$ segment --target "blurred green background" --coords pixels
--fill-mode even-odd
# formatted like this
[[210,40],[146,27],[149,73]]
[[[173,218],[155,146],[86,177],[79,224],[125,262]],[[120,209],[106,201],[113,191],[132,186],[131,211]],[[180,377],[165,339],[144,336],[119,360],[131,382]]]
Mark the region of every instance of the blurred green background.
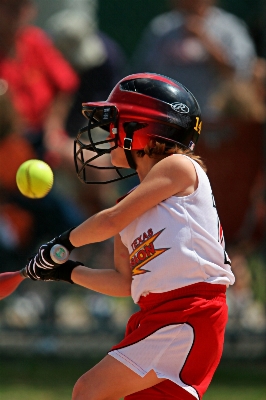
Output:
[[[73,387],[77,379],[100,359],[103,354],[99,354],[86,358],[73,359],[65,358],[56,358],[38,357],[30,358],[26,356],[22,358],[1,358],[0,374],[1,378],[0,393],[1,400],[62,400],[71,399],[71,395]],[[265,400],[266,388],[266,363],[260,362],[222,361],[208,390],[204,398],[206,400],[222,400],[226,399],[235,400]]]

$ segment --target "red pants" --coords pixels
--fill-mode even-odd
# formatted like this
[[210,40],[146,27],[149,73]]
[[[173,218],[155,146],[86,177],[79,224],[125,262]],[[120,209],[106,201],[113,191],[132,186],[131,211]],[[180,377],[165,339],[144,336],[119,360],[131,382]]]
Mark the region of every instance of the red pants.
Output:
[[[225,328],[227,320],[227,308],[225,294],[226,287],[222,285],[199,283],[165,293],[157,294],[153,293],[141,298],[139,303],[141,310],[133,315],[128,322],[125,338],[117,345],[112,348],[110,354],[122,362],[141,376],[145,376],[149,370],[154,369],[158,377],[166,378],[166,380],[157,385],[125,397],[126,400],[140,400],[144,399],[157,400],[175,399],[182,400],[190,400],[201,399],[210,383],[222,355]],[[168,336],[172,328],[177,332],[169,342]],[[169,345],[165,346],[164,330],[167,330]],[[190,336],[188,346],[184,348],[187,332]],[[174,354],[170,349],[173,343]],[[166,349],[164,354],[162,345]],[[183,358],[180,365],[181,354]]]

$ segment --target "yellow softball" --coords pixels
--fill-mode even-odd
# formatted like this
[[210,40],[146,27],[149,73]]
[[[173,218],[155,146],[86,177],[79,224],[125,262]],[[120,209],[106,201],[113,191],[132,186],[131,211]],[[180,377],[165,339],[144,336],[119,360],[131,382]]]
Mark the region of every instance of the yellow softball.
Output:
[[25,162],[18,168],[16,176],[16,180],[18,188],[23,195],[27,197],[37,199],[45,197],[49,192],[52,188],[54,179],[52,170],[48,164],[43,161],[36,159],[32,159]]

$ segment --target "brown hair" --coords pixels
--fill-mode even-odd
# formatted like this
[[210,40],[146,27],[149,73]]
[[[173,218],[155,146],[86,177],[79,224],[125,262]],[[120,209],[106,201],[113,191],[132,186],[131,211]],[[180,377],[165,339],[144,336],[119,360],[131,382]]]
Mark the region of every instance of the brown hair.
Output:
[[137,154],[140,158],[147,154],[149,158],[155,158],[159,156],[175,154],[182,154],[187,156],[196,161],[202,168],[206,173],[207,169],[205,165],[205,164],[199,155],[194,154],[194,152],[187,148],[184,148],[176,144],[172,147],[169,148],[166,144],[167,143],[161,143],[157,141],[151,140],[148,145],[147,144],[143,150],[139,150],[138,149]]

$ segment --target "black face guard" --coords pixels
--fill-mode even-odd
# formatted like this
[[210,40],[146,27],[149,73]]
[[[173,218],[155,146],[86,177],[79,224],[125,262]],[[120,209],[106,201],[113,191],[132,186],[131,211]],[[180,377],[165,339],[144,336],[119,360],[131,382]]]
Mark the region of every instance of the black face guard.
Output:
[[[85,106],[84,109],[84,115],[89,119],[88,126],[81,129],[80,130],[74,142],[74,159],[76,172],[78,177],[83,183],[90,184],[104,184],[119,181],[130,177],[137,174],[136,172],[127,174],[122,173],[126,169],[108,165],[96,165],[95,162],[98,158],[111,153],[111,151],[118,147],[117,118],[118,112],[115,106],[100,106],[90,109]],[[114,126],[112,130],[113,138],[107,139],[107,137],[110,137],[109,129],[111,122]],[[115,171],[118,177],[110,177],[111,171]],[[101,174],[103,179],[107,176],[106,180],[97,180]],[[94,174],[96,179],[91,178]],[[104,164],[108,164],[107,160]]]

